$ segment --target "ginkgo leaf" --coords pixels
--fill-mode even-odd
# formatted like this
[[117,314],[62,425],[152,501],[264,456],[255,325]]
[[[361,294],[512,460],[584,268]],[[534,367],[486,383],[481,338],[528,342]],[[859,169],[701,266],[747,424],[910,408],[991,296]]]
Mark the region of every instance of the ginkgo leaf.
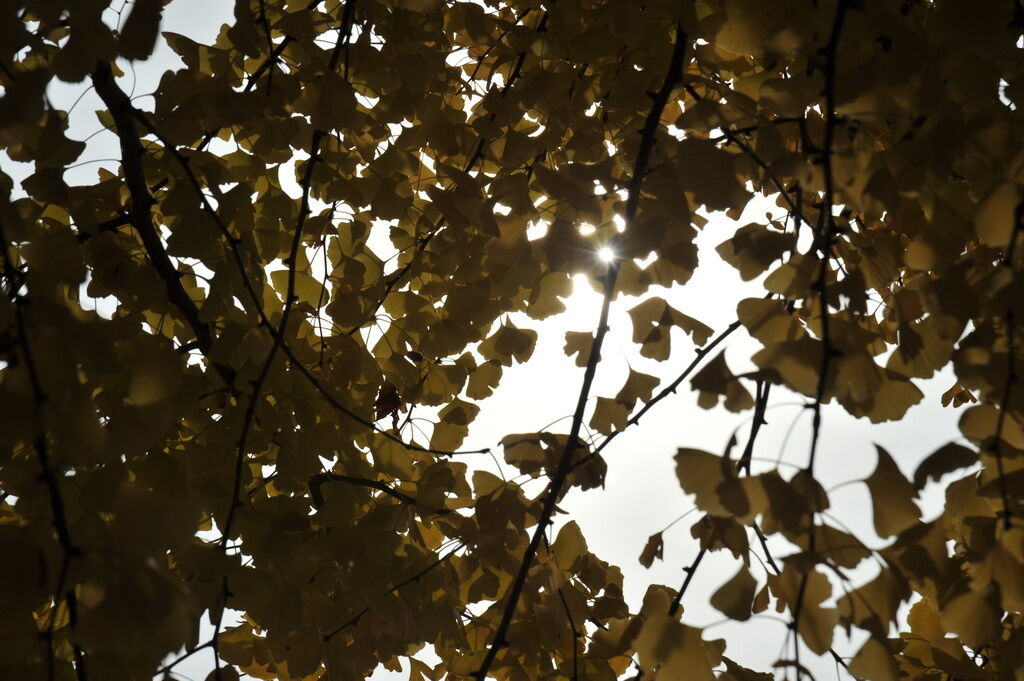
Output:
[[587,553],[587,544],[579,527],[575,521],[570,521],[560,529],[552,545],[552,549],[559,567],[564,570],[571,569],[575,561]]
[[793,247],[794,235],[778,232],[756,223],[752,223],[742,227],[729,239],[721,243],[716,249],[724,260],[739,270],[742,279],[750,280],[766,271],[772,263]]
[[945,633],[941,626],[939,613],[929,600],[920,600],[912,606],[907,616],[911,631],[920,634],[924,640],[942,638]]
[[143,407],[153,405],[162,401],[171,399],[182,381],[183,361],[179,354],[156,340],[147,340],[144,345],[145,349],[136,360],[131,368],[131,376],[126,396],[137,406]]
[[575,362],[576,366],[582,367],[586,366],[590,356],[591,348],[594,338],[590,332],[578,332],[568,331],[565,336],[566,340],[564,348],[565,355],[570,356],[575,355]]
[[715,43],[737,55],[759,54],[771,27],[760,21],[756,13],[733,7],[715,35]]
[[964,404],[977,402],[977,398],[972,393],[957,382],[950,389],[943,393],[940,399],[942,406],[948,406],[959,407]]
[[700,681],[711,681],[715,678],[711,670],[718,662],[718,655],[702,640],[701,631],[678,622],[659,612],[645,619],[635,640],[634,645],[642,668],[657,672],[654,677],[666,679],[678,678],[682,674]]
[[737,316],[739,320],[752,336],[766,345],[782,341],[797,340],[803,337],[805,333],[793,316],[786,311],[783,301],[759,298],[749,298],[741,301],[737,307]]
[[128,59],[137,60],[145,60],[152,54],[158,35],[163,7],[163,0],[135,0],[121,28],[118,44],[120,55]]
[[650,401],[654,390],[660,382],[657,377],[631,369],[626,381],[614,399],[631,411],[639,400],[645,402]]
[[478,497],[488,495],[504,487],[505,482],[496,476],[485,471],[474,471],[472,478],[474,489]]
[[750,618],[757,582],[750,573],[746,566],[741,565],[739,571],[716,591],[711,597],[710,603],[721,612],[731,619],[739,621],[745,621]]
[[700,450],[685,448],[680,448],[675,456],[677,477],[683,490],[689,494],[694,494],[696,506],[707,513],[723,516],[733,515],[724,504],[719,494],[719,488],[729,480],[737,477],[734,463],[714,454]]
[[287,677],[291,679],[306,679],[315,675],[319,668],[322,660],[322,635],[318,635],[317,631],[310,627],[290,631],[284,636],[268,635],[268,643],[279,672],[282,678]]
[[505,461],[526,473],[534,473],[542,470],[549,458],[546,450],[543,446],[540,434],[509,435],[500,440],[504,450]]
[[711,328],[673,308],[663,298],[652,297],[635,306],[628,311],[633,323],[633,341],[641,344],[641,354],[661,361],[667,358],[671,349],[670,330],[672,326],[677,326],[689,334],[697,345],[704,345],[712,332]]
[[713,332],[712,328],[693,318],[680,312],[674,314],[673,320],[676,325],[690,335],[695,345],[702,346],[708,341]]
[[655,558],[662,559],[663,555],[664,543],[662,533],[658,532],[649,537],[639,558],[639,562],[646,568],[650,568]]
[[810,290],[817,278],[819,264],[815,258],[801,255],[795,255],[774,269],[765,280],[764,285],[766,290],[788,298],[802,297]]
[[692,525],[690,535],[699,541],[700,548],[712,551],[727,549],[736,557],[745,561],[749,560],[750,546],[745,527],[731,517],[706,515]]
[[598,397],[592,417],[590,421],[590,426],[604,435],[609,435],[613,432],[624,430],[627,426],[629,411],[624,405],[610,398]]
[[868,639],[851,661],[848,668],[851,674],[858,679],[874,681],[897,681],[900,677],[899,670],[892,653],[884,643],[873,637]]
[[239,675],[236,669],[230,665],[225,665],[211,670],[206,677],[206,681],[238,681]]
[[904,601],[910,594],[909,589],[903,581],[888,571],[883,571],[876,578],[846,594],[837,601],[841,621],[851,623],[880,637],[885,637],[890,629],[890,624],[896,620],[898,610]]
[[374,463],[385,473],[401,479],[413,479],[413,461],[408,450],[392,439],[376,436],[371,439],[375,443],[373,449]]
[[686,189],[693,192],[699,202],[703,204],[710,210],[723,210],[736,207],[741,209],[746,203],[749,196],[737,180],[735,169],[735,156],[722,150],[707,140],[687,139],[680,143],[677,155],[677,171],[681,185]]
[[999,543],[990,549],[983,559],[974,561],[972,565],[973,585],[978,588],[993,587],[999,586],[999,605],[1003,610],[1012,611],[1019,610],[1024,603],[1024,541],[1024,532],[1019,528],[1012,528],[1004,532]]
[[923,489],[929,480],[938,482],[944,475],[960,469],[974,465],[978,462],[978,456],[976,452],[964,446],[954,443],[948,443],[927,456],[918,466],[914,472],[913,481],[914,488],[919,491]]
[[672,317],[668,304],[661,298],[651,298],[629,310],[633,325],[633,342],[642,344],[641,354],[662,361],[668,358],[670,350],[670,329],[672,322]]
[[1001,630],[998,611],[981,595],[971,590],[949,599],[942,607],[940,621],[944,629],[959,636],[965,644],[976,650],[998,636]]
[[490,360],[480,363],[475,370],[470,374],[466,389],[466,395],[473,399],[482,399],[490,396],[499,383],[503,372],[501,363],[497,360]]
[[832,592],[831,584],[823,573],[815,570],[806,573],[794,568],[792,562],[787,562],[780,577],[776,581],[776,593],[789,607],[791,612],[800,601],[800,617],[797,628],[801,637],[810,650],[819,655],[824,654],[831,646],[835,627],[838,621],[838,613],[835,608],[823,607],[822,603],[830,597]]
[[520,329],[510,324],[503,324],[495,333],[479,345],[479,353],[487,360],[496,360],[504,366],[511,366],[514,362],[526,362],[532,354],[537,340],[537,332],[529,329]]
[[767,583],[755,594],[752,604],[752,614],[758,614],[767,610],[770,598],[770,591],[769,586]]
[[[992,405],[983,405],[979,404],[970,408],[964,412],[960,420],[959,427],[964,436],[980,446],[989,445],[999,429],[999,437],[1017,449],[1024,449],[1024,430],[1016,418],[1012,417],[1000,420],[998,409]],[[998,426],[1002,423],[1001,430]]]
[[899,468],[885,449],[876,444],[877,462],[874,472],[864,480],[871,494],[875,530],[880,537],[886,537],[900,533],[918,522],[922,512],[913,500],[917,498],[917,490],[903,475]]
[[724,656],[723,657],[726,667],[726,671],[718,676],[721,681],[771,681],[774,677],[771,673],[757,672],[747,668]]
[[1020,219],[1016,215],[1021,198],[1020,186],[1013,182],[1005,181],[995,187],[982,201],[975,214],[974,223],[975,231],[985,244],[995,247],[1007,247],[1014,231],[1015,221]]
[[849,569],[853,568],[872,555],[871,550],[853,535],[847,532],[823,523],[818,523],[815,528],[815,549],[842,567]]
[[430,448],[445,451],[452,451],[458,449],[462,444],[468,434],[468,429],[466,425],[441,422],[434,425],[430,440]]
[[374,411],[375,419],[378,420],[388,417],[395,413],[401,405],[401,399],[398,393],[396,385],[387,382],[380,387],[374,406]]
[[691,384],[695,390],[699,391],[698,405],[705,409],[710,409],[718,404],[719,396],[724,397],[724,405],[729,411],[739,412],[753,407],[754,401],[749,392],[730,371],[725,361],[725,355],[724,351],[710,360],[691,380]]
[[[324,284],[309,274],[299,272],[294,274],[294,291],[298,299],[309,303],[315,306],[321,298],[321,294]],[[275,288],[283,297],[288,293],[291,273],[287,270],[279,270],[271,273],[271,277]]]

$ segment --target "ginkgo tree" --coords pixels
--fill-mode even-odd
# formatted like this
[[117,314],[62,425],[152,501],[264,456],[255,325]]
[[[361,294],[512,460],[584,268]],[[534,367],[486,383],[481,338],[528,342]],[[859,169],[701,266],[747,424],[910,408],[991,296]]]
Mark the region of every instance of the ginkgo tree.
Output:
[[[9,159],[33,165],[20,185],[1,172],[0,403],[0,678],[58,680],[175,678],[179,663],[206,650],[218,661],[209,679],[357,679],[405,661],[413,679],[721,679],[808,678],[808,656],[830,656],[854,678],[877,680],[1024,679],[1024,439],[1022,223],[1024,219],[1024,8],[1009,0],[854,1],[647,0],[239,0],[212,45],[160,30],[164,0],[27,0],[0,3],[0,144]],[[681,585],[651,585],[639,608],[624,597],[622,571],[596,557],[559,503],[605,482],[604,450],[678,390],[695,390],[704,409],[720,404],[751,424],[725,453],[676,444],[679,483],[700,508],[689,531],[699,550]],[[867,486],[879,549],[828,520],[829,495],[815,476],[831,454],[822,444],[823,405],[834,404],[870,424],[899,419],[925,396],[915,383],[951,368],[956,382],[942,398],[964,436],[927,456],[909,479],[883,447]],[[469,466],[459,448],[506,371],[526,361],[581,273],[604,295],[591,331],[570,333],[564,346],[582,370],[582,386],[563,388],[572,419],[561,432],[509,433],[493,444],[517,478]],[[686,622],[682,599],[707,552],[731,552],[741,568],[706,600],[736,622],[774,611],[792,632],[775,670],[749,670],[733,659],[736,646]],[[737,219],[755,194],[778,208],[723,240],[715,253],[761,292],[738,301],[733,323],[715,329],[687,313],[671,296],[699,267],[695,239],[716,210]],[[70,184],[66,171],[86,149],[48,95],[55,82],[82,83],[100,98],[99,123],[117,139],[119,162],[87,184]],[[798,394],[811,414],[809,449],[797,471],[766,466],[751,455],[773,396]],[[633,370],[617,395],[593,392],[612,310],[628,298],[636,353],[665,364],[657,376]],[[185,63],[130,95],[124,69],[149,56],[163,42]],[[926,521],[914,499],[930,483],[944,486],[945,509]],[[734,374],[721,350],[748,336],[754,370]],[[863,644],[849,657],[833,648],[836,631],[859,631]],[[639,560],[648,566],[663,553],[663,536],[652,535]],[[848,574],[867,560],[878,563],[877,577],[859,584]],[[414,410],[434,421],[424,434],[409,427]],[[538,321],[516,326],[513,312]]]

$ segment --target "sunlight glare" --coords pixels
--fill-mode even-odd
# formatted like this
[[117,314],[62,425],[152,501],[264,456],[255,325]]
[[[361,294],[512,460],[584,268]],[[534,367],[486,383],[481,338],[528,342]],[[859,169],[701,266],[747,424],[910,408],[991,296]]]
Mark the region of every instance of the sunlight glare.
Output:
[[606,246],[599,249],[598,253],[598,257],[604,262],[610,263],[614,260],[615,256],[614,250]]

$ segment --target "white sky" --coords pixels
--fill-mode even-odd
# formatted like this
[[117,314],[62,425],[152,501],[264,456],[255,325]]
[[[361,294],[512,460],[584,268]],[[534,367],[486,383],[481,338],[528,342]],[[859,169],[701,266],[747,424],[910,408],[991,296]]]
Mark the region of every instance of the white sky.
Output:
[[[556,527],[570,517],[580,523],[592,552],[624,570],[627,599],[635,609],[650,582],[678,587],[698,548],[688,530],[699,514],[693,513],[666,532],[664,558],[647,571],[636,560],[648,537],[694,507],[676,481],[673,456],[677,447],[686,446],[721,453],[735,428],[743,445],[747,423],[722,409],[700,410],[687,381],[677,396],[664,401],[604,451],[609,470],[605,489],[570,493],[562,506],[570,515],[557,518]],[[485,401],[464,448],[492,447],[501,456],[497,443],[505,434],[538,431],[560,418],[565,418],[549,430],[566,433],[584,372],[562,353],[565,331],[593,331],[601,299],[588,285],[578,283],[565,314],[540,322],[513,315],[515,325],[536,329],[540,337],[531,362],[507,370],[496,393]],[[918,383],[926,398],[900,422],[877,425],[854,419],[834,405],[824,408],[818,478],[826,489],[868,476],[875,466],[874,442],[885,446],[908,476],[923,457],[959,435],[956,425],[960,413],[940,406],[939,397],[954,381],[948,371],[935,380]],[[737,274],[712,251],[740,224],[763,217],[767,202],[754,201],[738,224],[716,215],[700,234],[701,264],[690,283],[665,295],[675,307],[720,331],[735,319],[736,302],[745,297],[764,295],[756,285],[742,285]],[[612,308],[611,326],[592,396],[615,396],[631,366],[670,382],[692,358],[692,343],[679,330],[673,330],[673,357],[662,364],[641,357],[631,339],[632,326],[626,311],[638,301],[619,299]],[[809,412],[799,406],[803,400],[776,387],[754,456],[803,466],[807,456],[810,431]],[[710,628],[704,638],[725,638],[730,645],[725,654],[752,668],[769,671],[776,658],[792,656],[790,649],[783,650],[787,632],[780,619],[756,617],[744,625],[732,623]],[[233,21],[231,0],[177,0],[165,9],[163,30],[182,33],[198,41],[211,41],[221,23]],[[725,551],[707,556],[684,599],[684,621],[701,627],[724,618],[707,603],[711,593],[736,572],[737,564]],[[83,139],[102,129],[92,112],[104,106],[85,84],[55,84],[49,93],[56,107],[68,109],[76,99],[69,137]],[[834,516],[870,545],[882,545],[873,534],[869,499],[864,484],[847,484],[831,494]],[[149,110],[151,103],[144,95],[153,89],[165,69],[182,67],[176,56],[163,44],[147,62],[121,65],[128,74],[121,86],[134,91],[136,105]],[[79,165],[67,173],[68,182],[89,184],[100,166],[116,171],[118,147],[113,133],[101,132],[92,137]],[[759,346],[739,332],[726,344],[729,366],[737,373],[752,367],[746,358]],[[205,651],[175,668],[176,677],[199,680],[212,668],[212,658]],[[828,657],[817,659],[805,650],[801,657],[819,679],[836,679],[835,665]],[[923,503],[927,518],[941,510],[942,493],[932,484]],[[0,154],[0,167],[18,181],[32,170]],[[843,655],[853,655],[863,638],[851,645],[838,630],[834,646]],[[853,574],[860,582],[874,575],[870,560]],[[469,463],[494,471],[495,464],[483,455]],[[374,679],[405,678],[405,674],[381,672]],[[783,544],[773,545],[777,557],[789,553]],[[752,573],[764,580],[756,561]]]

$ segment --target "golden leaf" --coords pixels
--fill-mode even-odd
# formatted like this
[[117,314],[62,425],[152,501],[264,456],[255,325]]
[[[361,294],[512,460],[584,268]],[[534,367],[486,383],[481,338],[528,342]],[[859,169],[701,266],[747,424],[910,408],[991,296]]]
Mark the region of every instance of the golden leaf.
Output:
[[745,621],[751,617],[753,603],[757,582],[750,573],[746,566],[741,565],[739,571],[716,591],[711,597],[710,604],[731,619],[739,621]]
[[878,459],[874,472],[864,480],[871,494],[874,523],[876,531],[880,537],[886,537],[900,533],[917,523],[921,516],[920,510],[913,500],[917,498],[917,490],[904,476],[889,454],[882,447],[875,445]]

